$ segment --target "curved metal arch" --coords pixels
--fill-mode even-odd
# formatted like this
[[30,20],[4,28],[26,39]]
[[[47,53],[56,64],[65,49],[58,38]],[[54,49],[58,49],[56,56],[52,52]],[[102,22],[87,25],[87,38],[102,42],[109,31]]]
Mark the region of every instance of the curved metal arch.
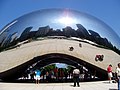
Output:
[[[75,57],[65,54],[57,53],[52,53],[50,54],[46,54],[41,56],[35,57],[27,62],[22,64],[23,65],[20,65],[7,71],[0,73],[0,78],[4,80],[11,80],[16,79],[21,76],[26,69],[31,65],[35,63],[40,63],[38,64],[42,66],[39,67],[44,67],[46,65],[55,62],[53,63],[62,62],[63,62],[67,64],[70,64],[76,67],[78,64],[83,65],[89,69],[91,70],[95,70],[96,72],[96,76],[102,79],[107,79],[107,72],[104,70],[89,63],[84,61],[84,60],[79,59]],[[58,60],[59,58],[59,61]]]

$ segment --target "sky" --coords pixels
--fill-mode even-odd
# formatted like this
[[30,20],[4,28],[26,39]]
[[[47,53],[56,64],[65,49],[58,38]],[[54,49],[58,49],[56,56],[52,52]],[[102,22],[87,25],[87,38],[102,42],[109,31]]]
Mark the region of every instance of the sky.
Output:
[[56,66],[59,68],[67,68],[67,64],[61,63],[56,63]]
[[43,9],[56,8],[62,8],[75,10],[89,14],[95,17],[96,17],[104,22],[114,30],[119,36],[120,38],[120,0],[0,0],[0,30],[6,25],[15,19],[19,17],[24,15],[25,14],[35,11]]

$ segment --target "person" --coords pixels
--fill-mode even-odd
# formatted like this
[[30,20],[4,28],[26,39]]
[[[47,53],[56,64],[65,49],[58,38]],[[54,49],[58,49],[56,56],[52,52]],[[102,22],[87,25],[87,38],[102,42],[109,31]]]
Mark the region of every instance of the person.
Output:
[[116,80],[118,83],[118,90],[120,90],[120,63],[118,63],[118,67],[117,67],[115,72],[116,74]]
[[43,75],[43,83],[45,81],[46,69],[45,71],[44,66],[41,72],[42,77]]
[[120,63],[118,63],[118,67],[116,69],[116,75],[117,73],[116,77],[117,75],[118,86],[118,90],[120,90]]
[[111,81],[113,76],[112,73],[112,65],[111,64],[107,67],[108,77],[109,83],[112,83],[112,81]]
[[49,75],[50,77],[48,70],[46,73],[46,82],[49,82],[50,80]]
[[65,81],[67,81],[68,73],[67,69],[65,68],[64,74],[65,78]]
[[36,84],[39,84],[40,80],[41,71],[38,69],[37,70],[36,68],[35,73]]
[[31,76],[31,80],[35,80],[34,79],[35,72],[31,71],[30,76]]
[[76,67],[73,71],[73,76],[74,86],[75,88],[77,82],[77,86],[79,87],[80,85],[79,84],[79,80],[80,70],[77,68]]
[[58,79],[58,69],[57,66],[54,70],[54,74],[56,78],[57,81]]

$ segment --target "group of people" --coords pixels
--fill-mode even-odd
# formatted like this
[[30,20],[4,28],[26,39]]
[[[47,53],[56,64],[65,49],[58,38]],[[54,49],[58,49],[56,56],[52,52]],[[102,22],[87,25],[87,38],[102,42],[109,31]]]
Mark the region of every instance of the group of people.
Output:
[[[118,90],[120,90],[120,63],[118,63],[118,66],[116,68],[114,78],[115,76],[115,82],[118,82]],[[111,64],[107,67],[108,77],[109,83],[112,83],[113,74],[112,71],[112,65]]]
[[[80,75],[80,71],[79,68],[76,68],[72,71],[72,75],[73,75],[74,87],[76,86],[76,83],[77,83],[77,85],[79,87],[80,85],[79,85],[79,75]],[[34,71],[34,74],[35,74],[35,83],[38,84],[40,83],[40,79],[41,79],[41,73],[42,73],[42,70],[39,69],[37,69]],[[63,73],[61,69],[58,71],[58,69],[57,68],[54,70],[54,73],[56,77],[56,79],[59,79],[59,78],[62,79],[62,76],[61,75],[63,75],[62,73]],[[51,79],[49,79],[51,77],[49,76],[50,73],[48,71],[46,72],[46,82],[47,82]],[[58,75],[58,72],[60,72],[60,75]],[[66,76],[68,76],[68,74],[66,74]],[[65,73],[65,72],[64,73]],[[65,74],[64,74],[65,75]],[[59,77],[58,76],[59,76]],[[67,79],[67,78],[66,79]]]
[[103,61],[104,55],[96,55],[95,60],[96,61]]
[[[73,70],[73,75],[74,87],[76,86],[76,82],[78,87],[80,86],[79,83],[79,78],[80,72],[78,68],[77,68]],[[118,90],[120,90],[120,64],[119,62],[117,67],[116,68],[115,73],[114,77],[115,75],[115,81],[118,82]],[[109,83],[112,83],[113,74],[112,71],[112,65],[110,64],[107,68],[108,75]]]
[[73,80],[74,82],[74,86],[76,86],[76,82],[79,87],[79,80],[82,81],[86,81],[90,79],[94,79],[92,78],[94,77],[90,76],[92,72],[89,72],[89,70],[85,68],[85,67],[81,65],[81,66],[76,67],[78,68],[74,68],[72,67],[68,69],[64,68],[57,68],[57,67],[53,69],[48,69],[42,68],[34,69],[30,68],[25,75],[27,75],[27,78],[25,78],[31,80],[31,82],[34,82],[35,80],[36,84],[39,84],[39,82],[65,82]]
[[30,74],[31,80],[35,80],[34,79],[36,80],[36,84],[39,84],[41,78],[42,80],[42,82],[50,82],[52,81],[50,80],[55,81],[53,80],[61,82],[66,81],[67,81],[68,77],[70,79],[72,75],[71,72],[72,74],[72,70],[69,71],[66,69],[63,70],[62,68],[54,68],[56,69],[51,70],[53,69],[49,70],[41,69],[36,69],[36,70],[31,72]]
[[[76,67],[78,68],[71,69],[71,71],[69,72],[66,70],[56,68],[52,70],[48,71],[44,71],[42,68],[42,70],[40,69],[36,69],[34,72],[35,79],[34,77],[36,84],[40,84],[39,83],[42,75],[43,77],[42,78],[44,79],[44,74],[46,78],[45,81],[48,82],[54,79],[52,79],[53,76],[55,80],[60,80],[58,81],[63,80],[63,76],[66,81],[68,76],[69,78],[69,73],[70,73],[73,79],[74,84],[74,88],[77,84],[78,88],[80,86],[79,83],[79,78],[81,73],[82,75],[82,72],[80,68],[81,67]],[[120,63],[118,63],[118,67],[117,65],[114,75],[112,69],[112,65],[110,64],[107,68],[108,75],[109,83],[112,83],[113,75],[116,82],[118,82],[118,90],[120,90]]]

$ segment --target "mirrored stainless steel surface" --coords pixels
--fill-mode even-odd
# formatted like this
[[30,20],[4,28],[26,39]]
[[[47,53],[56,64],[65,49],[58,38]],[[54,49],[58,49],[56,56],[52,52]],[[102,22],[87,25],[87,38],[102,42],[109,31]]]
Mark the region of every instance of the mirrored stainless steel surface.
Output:
[[80,38],[82,39],[86,39],[93,42],[97,44],[111,49],[117,52],[120,52],[119,50],[120,48],[120,39],[116,33],[107,25],[105,23],[94,17],[85,13],[67,9],[43,9],[45,10],[41,10],[30,13],[22,16],[16,19],[5,26],[0,32],[0,51],[6,50],[17,46],[15,45],[18,45],[18,43],[28,40],[35,40],[40,37],[57,36],[63,36],[67,38],[74,37]]

